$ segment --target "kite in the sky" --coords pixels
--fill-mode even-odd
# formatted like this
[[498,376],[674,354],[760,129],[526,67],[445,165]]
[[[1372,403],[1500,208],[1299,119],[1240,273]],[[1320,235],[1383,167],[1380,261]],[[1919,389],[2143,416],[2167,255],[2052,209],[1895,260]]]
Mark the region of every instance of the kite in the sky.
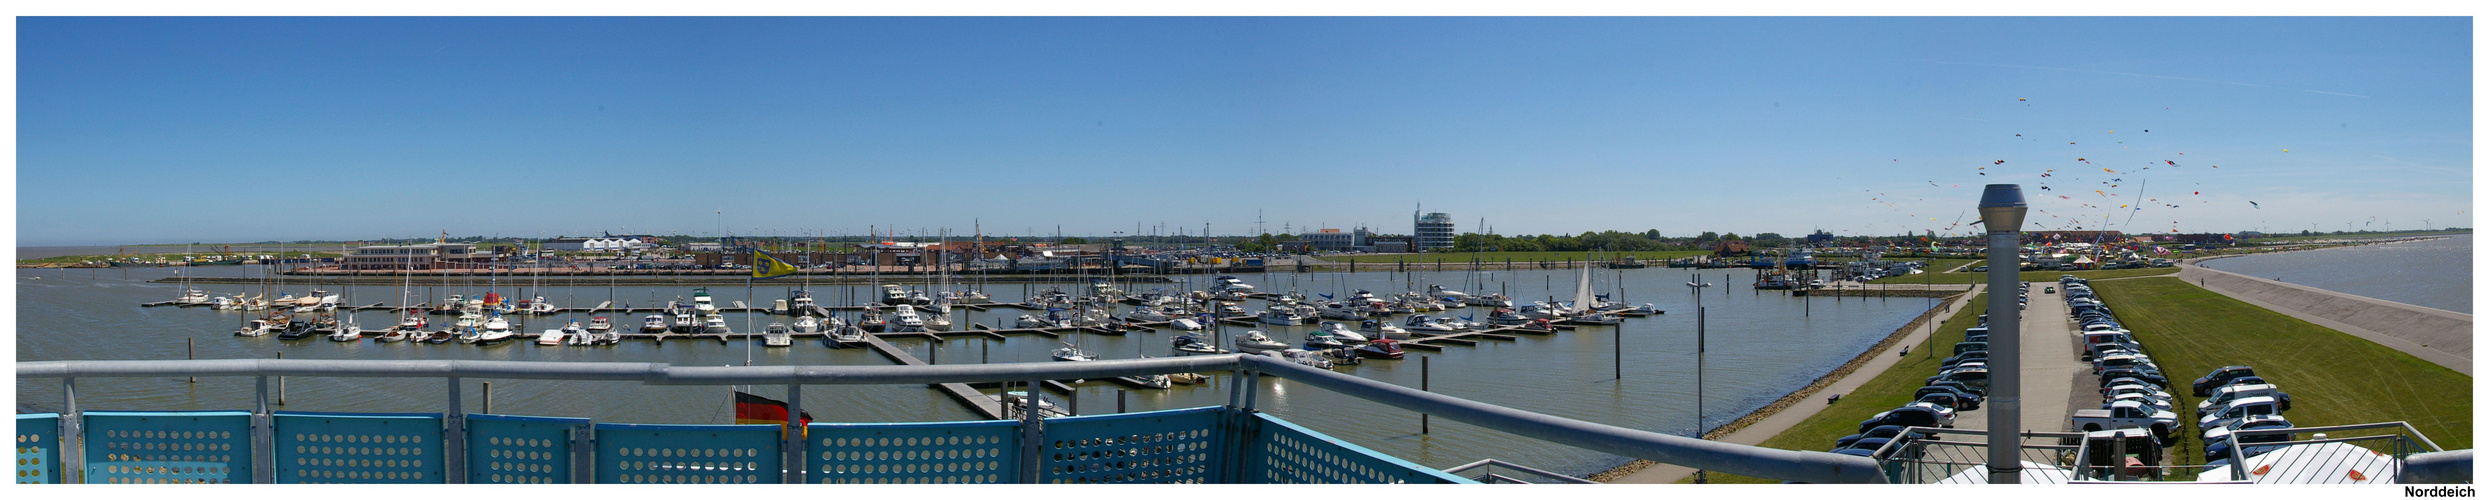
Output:
[[2252,206],[2257,209],[2260,209],[2260,204],[2256,204],[2258,203],[2250,200],[2251,206]]
[[2003,160],[1995,160],[1993,164],[2000,165],[2006,161]]

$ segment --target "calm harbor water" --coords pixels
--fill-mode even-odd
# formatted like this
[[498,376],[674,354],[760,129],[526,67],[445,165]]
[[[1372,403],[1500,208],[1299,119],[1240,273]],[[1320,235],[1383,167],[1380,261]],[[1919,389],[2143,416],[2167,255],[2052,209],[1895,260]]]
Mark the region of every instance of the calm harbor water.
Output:
[[2383,300],[2464,313],[2472,313],[2472,234],[2425,240],[2235,257],[2204,261],[2204,267]]
[[[173,268],[19,269],[18,360],[183,359],[186,339],[196,339],[199,358],[378,359],[449,359],[661,362],[682,365],[791,364],[886,365],[892,362],[865,349],[830,349],[810,341],[779,349],[709,341],[627,342],[612,347],[541,347],[520,341],[490,347],[232,337],[243,313],[169,307],[141,308],[138,303],[174,299],[181,285],[146,283],[175,273]],[[1621,327],[1625,369],[1621,383],[1613,374],[1617,329],[1592,327],[1507,343],[1495,342],[1342,368],[1341,372],[1411,387],[1419,386],[1419,356],[1433,357],[1432,390],[1462,398],[1638,429],[1689,435],[1694,428],[1695,316],[1687,269],[1599,270],[1599,289],[1612,293],[1621,278],[1624,301],[1655,304],[1669,314],[1628,320]],[[1810,382],[1929,308],[1929,298],[1800,298],[1751,290],[1751,270],[1707,270],[1704,280],[1722,285],[1707,290],[1709,344],[1704,394],[1708,425],[1726,423]],[[1624,463],[1623,458],[1436,419],[1431,434],[1420,435],[1416,414],[1280,380],[1261,386],[1260,409],[1360,445],[1437,468],[1492,457],[1578,475]],[[611,423],[730,423],[725,388],[642,386],[635,383],[497,380],[491,409],[497,413],[587,417]],[[947,397],[922,386],[809,386],[802,400],[820,422],[965,421],[977,417]],[[246,378],[203,379],[194,384],[170,378],[85,381],[79,387],[82,408],[118,410],[249,409],[253,382]],[[445,388],[436,380],[291,378],[282,409],[300,411],[433,412],[441,410]],[[1434,282],[1460,289],[1467,272],[1242,275],[1263,290],[1335,294],[1362,288],[1384,295]],[[1006,342],[893,340],[894,344],[943,363],[1044,362],[1060,343],[1040,336],[1015,336]],[[612,296],[637,306],[690,296],[690,287],[613,287],[582,281],[574,286],[549,281],[515,295],[541,295],[560,305],[592,306]],[[1172,332],[1064,336],[1103,357],[1167,356]],[[1479,273],[1520,300],[1568,295],[1578,270]],[[1224,404],[1226,387],[1206,385],[1129,392],[1130,411]],[[57,381],[19,381],[18,412],[57,411],[63,406]],[[1077,405],[1083,414],[1113,412],[1119,385],[1093,381],[1079,386]],[[748,300],[742,286],[712,286],[720,302],[781,299],[799,282],[764,281]],[[327,287],[351,295],[350,303],[398,302],[399,286]],[[959,323],[1007,324],[1024,311],[1006,308],[954,317]],[[483,293],[489,286],[480,281],[471,286],[414,288],[416,297]],[[812,286],[823,305],[845,305],[848,287]],[[1298,342],[1311,326],[1258,328],[1283,341]],[[197,275],[257,276],[258,267],[196,268]],[[1021,284],[987,286],[997,301],[1018,301]],[[357,321],[372,328],[393,324],[391,312],[364,312]],[[479,381],[468,381],[466,409],[482,411]],[[220,296],[257,289],[257,285],[204,286]],[[554,328],[566,317],[531,320],[528,332]],[[498,289],[508,296],[527,281],[502,279]],[[1126,289],[1184,288],[1178,283],[1126,285]],[[728,314],[733,329],[746,332],[747,318]],[[784,388],[762,386],[754,392],[779,398]],[[639,318],[616,316],[616,325],[636,328]],[[1470,308],[1450,313],[1483,317],[1485,310]],[[788,319],[758,316],[750,325]],[[312,287],[288,284],[298,296]]]

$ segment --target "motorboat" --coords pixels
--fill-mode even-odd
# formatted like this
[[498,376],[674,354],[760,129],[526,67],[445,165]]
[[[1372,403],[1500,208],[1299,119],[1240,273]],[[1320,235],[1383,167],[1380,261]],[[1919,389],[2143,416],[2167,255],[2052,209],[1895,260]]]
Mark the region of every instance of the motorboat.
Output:
[[[1362,333],[1347,328],[1343,323],[1334,322],[1325,324],[1315,332],[1326,335],[1346,344],[1354,344],[1366,342],[1371,340]],[[1381,323],[1376,320],[1368,320],[1368,322]]]
[[1094,361],[1098,359],[1093,355],[1067,342],[1064,346],[1053,351],[1051,357],[1056,361],[1069,361],[1073,362]]
[[431,306],[428,310],[428,314],[437,315],[448,315],[457,314],[460,310],[465,301],[463,295],[453,294],[447,297],[443,302]]
[[1189,331],[1198,331],[1205,327],[1199,322],[1190,318],[1176,318],[1169,320],[1169,326],[1182,330]]
[[567,322],[559,330],[569,337],[575,337],[587,334],[587,328],[575,320]]
[[926,306],[932,304],[933,300],[921,290],[909,290],[907,296],[906,304],[918,306]]
[[769,313],[775,315],[785,315],[790,313],[788,302],[784,299],[773,300],[769,309]]
[[975,291],[971,290],[960,294],[952,302],[962,304],[988,304],[992,303],[991,297],[987,294],[981,291]]
[[254,337],[265,336],[275,329],[268,320],[249,320],[235,332],[235,336]]
[[1033,402],[1040,416],[1049,418],[1069,415],[1058,409],[1058,405],[1049,398],[1040,395],[1032,399],[1027,391],[1006,391],[998,397],[1008,418],[1018,418],[1026,412]]
[[292,340],[314,335],[314,327],[311,321],[291,320],[286,323],[282,330],[278,332],[277,337],[283,340]]
[[947,311],[940,311],[933,314],[924,315],[924,320],[925,328],[934,331],[949,331],[955,325]]
[[887,330],[888,323],[878,309],[868,307],[865,311],[860,314],[859,318],[855,324],[866,332],[879,333]]
[[1251,293],[1255,290],[1252,285],[1244,283],[1241,279],[1230,275],[1222,275],[1214,278],[1213,291],[1223,292],[1244,293]]
[[[1056,328],[1061,326],[1056,321],[1040,318],[1031,314],[1022,314],[1014,322],[1015,328],[1025,329],[1036,328]],[[1050,312],[1048,316],[1051,317],[1054,315]]]
[[693,303],[695,312],[701,315],[710,315],[717,311],[713,297],[709,295],[705,287],[694,288]]
[[1442,302],[1461,304],[1465,304],[1468,299],[1473,296],[1464,292],[1456,291],[1447,289],[1440,285],[1429,285],[1427,293],[1430,297]]
[[[1287,349],[1276,354],[1283,359],[1303,365],[1323,369],[1332,369],[1336,365],[1315,352],[1302,349]],[[1265,354],[1270,354],[1266,350]]]
[[824,337],[823,342],[825,346],[834,348],[843,347],[861,346],[867,343],[866,333],[859,327],[842,325],[829,328],[830,334]]
[[803,314],[814,310],[817,305],[815,300],[810,294],[808,290],[798,289],[793,292],[786,308],[787,314]]
[[1235,302],[1220,301],[1217,306],[1218,311],[1217,316],[1222,319],[1227,318],[1239,318],[1252,316],[1252,313],[1248,312]]
[[[440,331],[429,333],[419,340],[427,343],[436,344],[446,343],[460,336],[460,331],[455,331],[448,329]],[[463,331],[472,331],[471,328]]]
[[1462,329],[1448,324],[1431,316],[1423,314],[1417,314],[1408,318],[1402,326],[1405,330],[1414,333],[1420,332],[1429,333],[1454,333],[1462,331]]
[[421,335],[420,330],[411,331],[400,329],[391,329],[373,338],[378,342],[385,343],[391,343],[404,341],[413,336]]
[[614,330],[614,326],[610,320],[605,316],[595,316],[585,325],[585,331],[592,333],[606,333]]
[[1409,339],[1413,338],[1410,331],[1381,320],[1367,320],[1362,322],[1359,329],[1349,333],[1355,335],[1363,335],[1369,338],[1388,339]]
[[763,342],[765,347],[790,347],[792,343],[791,330],[787,324],[774,322],[764,327],[763,336]]
[[822,332],[820,321],[815,317],[807,315],[798,318],[792,325],[792,332],[802,334],[814,334]]
[[1274,325],[1291,326],[1305,324],[1308,320],[1294,308],[1280,304],[1274,304],[1264,311],[1259,318],[1261,322]]
[[558,329],[550,329],[541,333],[535,343],[540,346],[562,346],[570,336]]
[[1168,314],[1153,307],[1138,307],[1127,313],[1124,317],[1125,320],[1133,322],[1153,322],[1168,321],[1171,319]]
[[485,321],[475,340],[469,343],[487,344],[511,339],[516,336],[516,332],[512,329],[509,321],[503,316],[496,314]]
[[1357,304],[1344,301],[1324,302],[1320,309],[1320,318],[1327,319],[1350,321],[1366,320],[1368,312]]
[[1190,335],[1180,335],[1172,339],[1173,347],[1173,354],[1179,356],[1203,354],[1226,354],[1231,352],[1227,350],[1204,342],[1199,339]]
[[1356,348],[1356,353],[1362,357],[1381,359],[1402,359],[1405,355],[1396,341],[1388,339],[1377,339]]
[[330,335],[336,333],[340,330],[340,323],[333,312],[317,312],[312,322],[313,334],[320,335]]
[[645,317],[642,329],[642,333],[660,333],[668,331],[671,328],[664,314],[651,314]]
[[674,312],[670,330],[675,333],[697,333],[700,329],[700,322],[699,315],[689,308],[677,307]]
[[887,324],[887,331],[896,332],[919,332],[926,331],[926,325],[924,319],[918,314],[913,306],[906,304],[899,304]]
[[721,334],[733,333],[728,327],[721,314],[711,314],[704,317],[701,324],[702,328],[700,333]]
[[906,292],[900,285],[892,284],[881,285],[882,291],[882,297],[880,302],[885,305],[898,305],[908,303],[908,296]]
[[1308,334],[1305,341],[1302,345],[1304,349],[1316,351],[1325,351],[1344,348],[1348,345],[1322,329]]
[[1242,337],[1236,341],[1236,349],[1245,352],[1262,352],[1281,351],[1289,348],[1288,344],[1275,341],[1269,337],[1263,332],[1256,330],[1248,332]]
[[1482,293],[1469,296],[1461,300],[1467,305],[1474,306],[1504,308],[1514,307],[1509,298],[1499,293]]

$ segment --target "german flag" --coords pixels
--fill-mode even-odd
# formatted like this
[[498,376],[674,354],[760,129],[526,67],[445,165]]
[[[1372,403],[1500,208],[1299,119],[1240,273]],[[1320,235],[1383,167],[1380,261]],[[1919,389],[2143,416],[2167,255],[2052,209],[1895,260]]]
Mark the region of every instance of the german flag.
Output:
[[[787,419],[788,403],[739,391],[735,391],[736,424],[769,424],[784,425]],[[805,411],[800,417],[802,423],[807,425],[814,419]]]

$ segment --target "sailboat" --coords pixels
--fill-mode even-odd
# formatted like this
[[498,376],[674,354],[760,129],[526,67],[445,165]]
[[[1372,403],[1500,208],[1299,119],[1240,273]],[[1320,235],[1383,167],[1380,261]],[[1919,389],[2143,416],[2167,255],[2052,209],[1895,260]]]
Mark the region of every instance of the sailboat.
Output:
[[1577,288],[1577,293],[1571,306],[1572,317],[1568,321],[1579,324],[1615,325],[1621,322],[1621,318],[1614,314],[1596,311],[1595,307],[1597,298],[1594,294],[1590,278],[1590,264],[1585,261]]

